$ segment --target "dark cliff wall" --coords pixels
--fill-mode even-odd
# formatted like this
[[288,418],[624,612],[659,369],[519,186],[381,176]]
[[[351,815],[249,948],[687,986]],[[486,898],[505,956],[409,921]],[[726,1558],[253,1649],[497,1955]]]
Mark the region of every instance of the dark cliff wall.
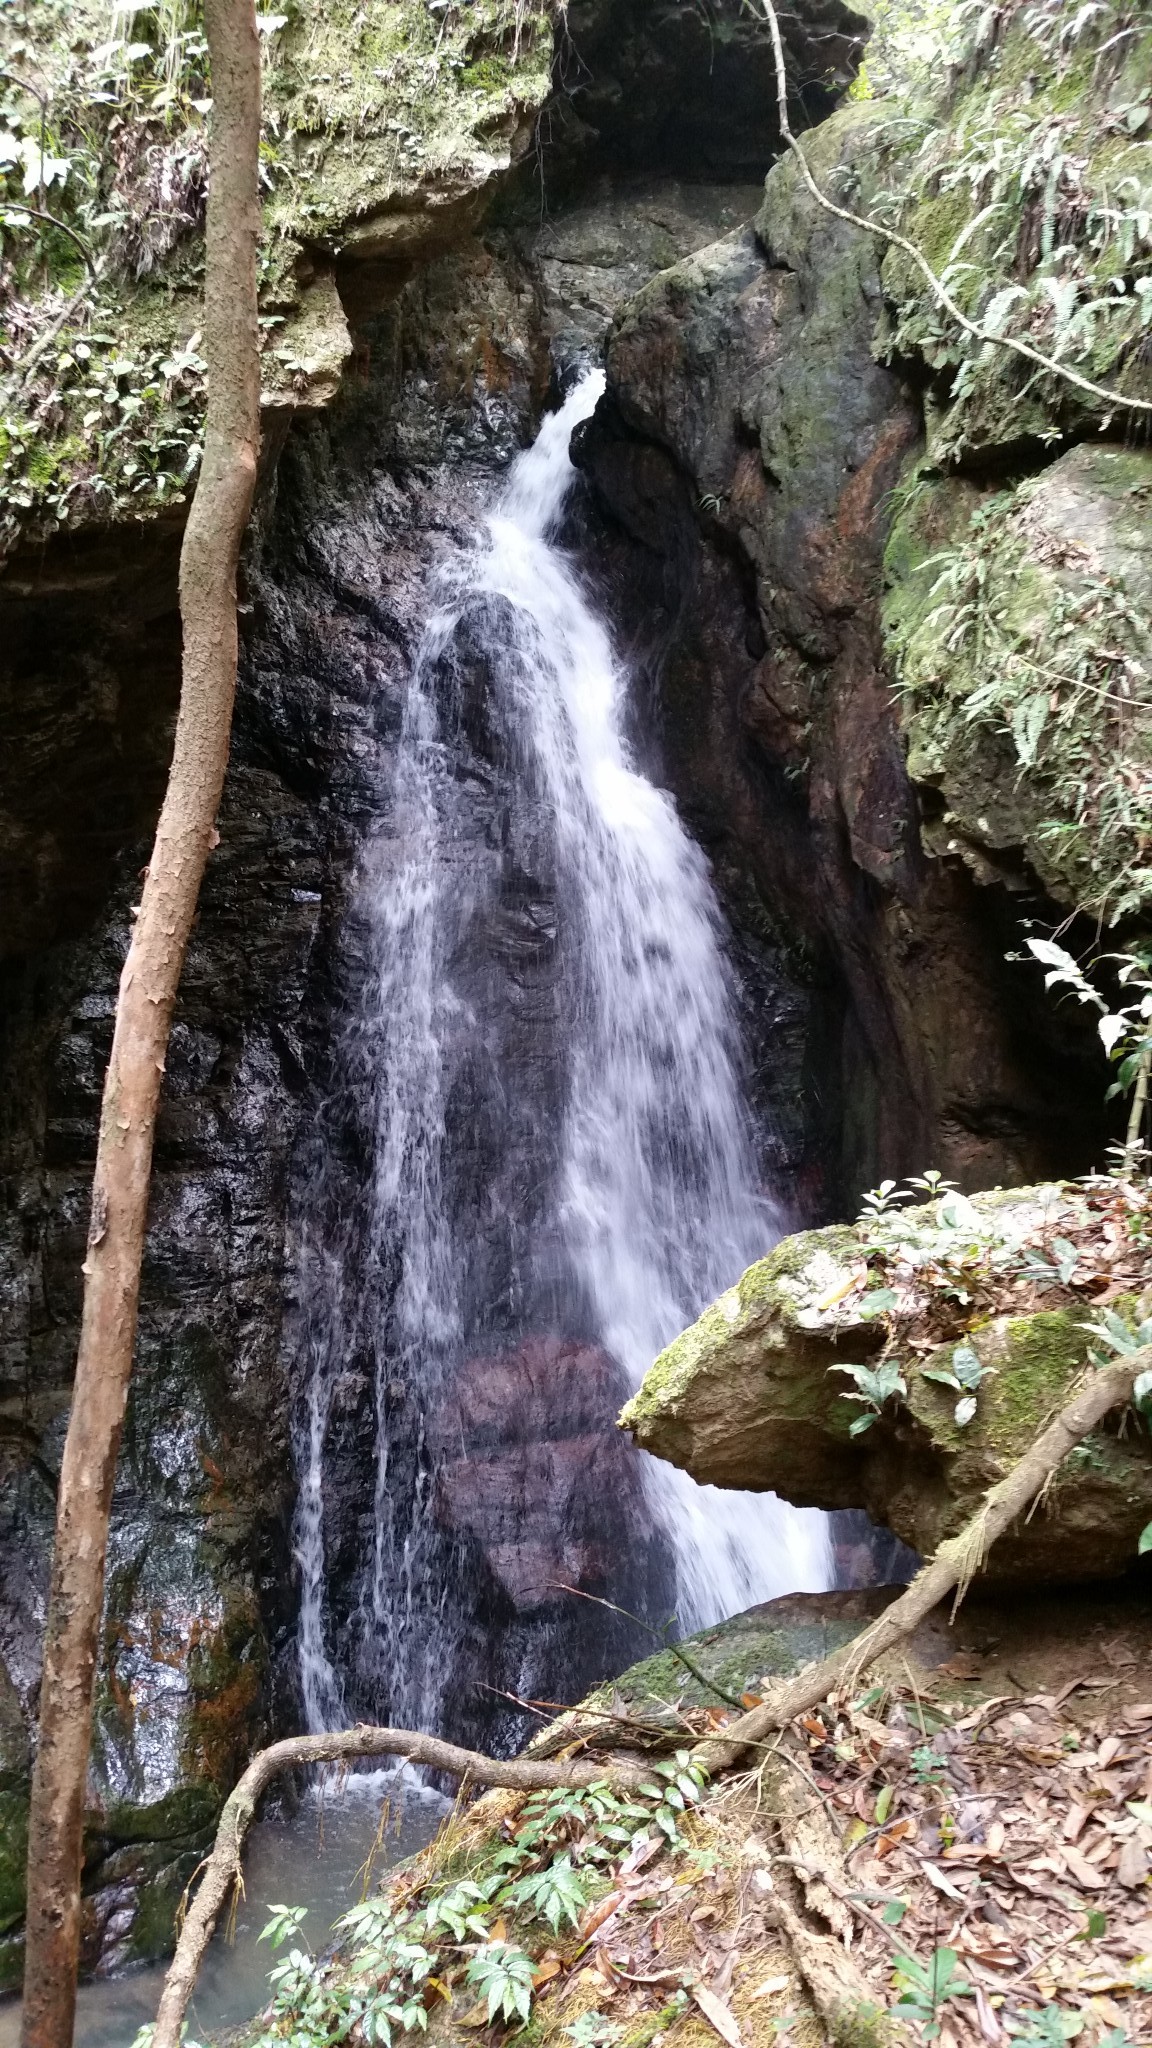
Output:
[[[667,272],[634,298],[609,338],[607,400],[584,433],[578,456],[609,519],[593,540],[606,590],[646,682],[650,720],[684,811],[726,880],[735,930],[768,938],[801,1011],[803,1089],[797,1096],[788,1064],[773,1090],[770,1041],[761,1050],[766,1099],[789,1134],[802,1214],[841,1214],[867,1185],[934,1165],[970,1189],[1076,1171],[1099,1159],[1104,1134],[1102,1066],[1090,1032],[1055,1014],[1034,976],[1008,962],[1025,916],[1060,921],[1034,880],[980,889],[960,858],[926,858],[881,636],[882,559],[903,462],[922,437],[919,392],[874,361],[873,339],[883,300],[869,240],[817,210],[786,163],[773,172],[757,222]],[[819,176],[838,190],[884,111],[865,104],[839,113],[808,141]]]
[[[296,424],[268,474],[247,562],[242,669],[228,786],[178,1007],[158,1132],[137,1360],[116,1494],[88,1862],[88,1962],[105,1968],[160,1945],[217,1803],[262,1730],[297,1721],[291,1414],[300,1394],[300,1354],[292,1335],[293,1252],[320,1107],[353,1204],[364,1187],[365,1135],[341,1097],[333,1053],[370,965],[355,905],[360,851],[385,820],[388,765],[436,562],[469,538],[513,455],[533,434],[557,360],[594,345],[615,307],[659,267],[733,226],[755,201],[755,189],[661,184],[588,199],[541,230],[538,203],[427,266],[364,264],[343,281],[357,351],[339,400],[327,415]],[[177,533],[78,538],[16,560],[0,590],[7,627],[6,709],[13,740],[4,795],[12,886],[2,976],[3,1216],[0,1489],[0,1796],[15,1802],[0,1858],[0,1958],[18,1968],[21,1828],[57,1470],[78,1324],[89,1176],[118,975],[170,740],[178,684]],[[439,1421],[443,1472],[434,1512],[446,1530],[458,1615],[456,1733],[499,1743],[517,1726],[484,1685],[570,1696],[635,1653],[637,1632],[555,1596],[557,1578],[654,1605],[638,1498],[612,1421],[623,1392],[607,1359],[493,1345]],[[351,1358],[333,1431],[336,1481],[327,1510],[338,1637],[372,1536],[371,1361]],[[509,906],[500,971],[517,975],[519,905]],[[400,1418],[397,1492],[410,1484],[415,1452]],[[482,715],[459,738],[486,775]],[[470,1457],[448,1456],[466,1426]],[[499,1170],[492,1146],[477,1174]]]
[[[486,232],[419,266],[371,258],[339,273],[355,351],[336,404],[273,449],[249,558],[244,661],[228,790],[179,1006],[160,1121],[136,1375],[117,1490],[91,1827],[89,1957],[110,1964],[165,1944],[173,1906],[222,1793],[260,1730],[298,1713],[294,1669],[292,1248],[319,1106],[331,1100],[334,1048],[367,966],[354,904],[360,848],[376,826],[408,668],[426,615],[428,574],[474,523],[564,369],[611,334],[608,397],[579,451],[590,485],[571,530],[635,666],[637,740],[710,854],[731,920],[767,1149],[800,1221],[823,1220],[883,1175],[937,1165],[971,1186],[1079,1168],[1100,1144],[1099,1066],[1004,959],[1029,898],[977,887],[960,861],[925,860],[879,640],[880,557],[900,460],[921,429],[918,397],[871,360],[880,289],[867,251],[812,216],[779,177],[754,233],[749,226],[770,134],[745,112],[693,159],[722,184],[627,183],[641,131],[618,118],[629,94],[644,96],[655,168],[676,172],[685,136],[671,115],[698,60],[682,21],[670,65],[601,67],[599,95],[576,88],[557,117],[556,188],[567,200],[541,225],[539,189],[512,190]],[[159,527],[66,541],[15,559],[1,588],[4,759],[0,1314],[0,1970],[15,1968],[20,1832],[53,1500],[75,1340],[92,1145],[120,962],[165,764],[178,683],[175,531]],[[532,1648],[532,1683],[572,1693],[633,1647],[540,1597],[567,1545],[589,1583],[634,1596],[647,1568],[609,1425],[618,1392],[608,1360],[492,1342],[439,1415],[439,1515],[469,1597],[461,1640],[459,1733],[507,1740],[510,1724],[471,1685],[513,1683]],[[339,1478],[329,1509],[338,1627],[370,1534],[369,1369],[353,1358],[335,1425]],[[338,1105],[330,1127],[355,1200],[364,1135]],[[512,918],[499,964],[546,1010],[546,977],[522,974]],[[571,11],[576,51],[596,54],[604,10]],[[851,157],[858,112],[823,146]],[[749,79],[743,28],[722,54]],[[463,740],[484,759],[482,719]],[[517,906],[547,923],[547,901]]]

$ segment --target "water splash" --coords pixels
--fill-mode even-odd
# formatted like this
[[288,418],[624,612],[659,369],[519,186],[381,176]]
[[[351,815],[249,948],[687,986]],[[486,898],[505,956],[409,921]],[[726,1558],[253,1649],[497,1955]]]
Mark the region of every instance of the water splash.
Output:
[[[635,1386],[659,1350],[780,1234],[776,1213],[759,1180],[729,966],[706,860],[682,828],[671,799],[638,772],[625,737],[627,682],[604,624],[554,535],[575,476],[568,453],[573,428],[593,411],[604,379],[587,375],[519,460],[483,535],[447,567],[413,674],[397,753],[390,820],[368,857],[361,905],[371,949],[367,996],[343,1047],[344,1087],[370,1105],[371,1185],[362,1223],[307,1238],[301,1272],[308,1387],[296,1428],[302,1482],[295,1535],[302,1576],[300,1664],[310,1726],[341,1718],[343,1697],[325,1612],[324,1469],[334,1392],[347,1359],[367,1349],[375,1355],[376,1463],[372,1567],[364,1576],[358,1619],[360,1650],[386,1672],[393,1716],[417,1727],[435,1724],[451,1673],[451,1630],[419,1421],[406,1441],[417,1477],[409,1490],[393,1486],[389,1388],[418,1383],[425,1407],[475,1339],[465,1295],[476,1218],[448,1189],[449,1101],[455,1074],[485,1036],[485,1019],[460,991],[454,964],[463,940],[496,900],[500,859],[467,852],[466,806],[453,752],[462,641],[482,660],[485,701],[554,900],[562,1015],[562,1086],[529,1134],[543,1188],[535,1213],[507,1219],[522,1236],[515,1273],[531,1273],[571,1332],[600,1342]],[[679,1624],[688,1631],[788,1590],[827,1586],[830,1575],[825,1519],[767,1497],[720,1492],[645,1457],[644,1487],[675,1559]],[[332,1190],[313,1190],[313,1215],[333,1214]]]

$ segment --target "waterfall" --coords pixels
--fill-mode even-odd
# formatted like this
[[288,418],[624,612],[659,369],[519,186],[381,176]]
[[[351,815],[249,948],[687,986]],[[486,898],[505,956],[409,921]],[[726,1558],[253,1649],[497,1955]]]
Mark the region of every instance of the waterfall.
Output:
[[[452,1681],[452,1617],[446,1606],[445,1538],[430,1509],[435,1473],[424,1420],[465,1355],[526,1330],[551,1330],[597,1343],[635,1387],[660,1349],[780,1235],[776,1211],[760,1183],[746,1093],[733,982],[706,859],[682,828],[671,799],[637,770],[625,734],[628,680],[576,568],[554,540],[575,475],[568,453],[573,428],[593,412],[604,378],[587,374],[518,460],[485,529],[443,569],[408,691],[385,816],[365,852],[358,904],[366,958],[364,990],[340,1047],[341,1091],[357,1108],[370,1185],[353,1199],[351,1163],[320,1136],[303,1207],[298,1293],[303,1389],[296,1425],[301,1676],[309,1725],[329,1725],[344,1713],[342,1670],[350,1654],[386,1688],[393,1720],[432,1726]],[[684,1633],[784,1591],[827,1586],[830,1575],[825,1519],[766,1496],[720,1492],[637,1452],[648,1506],[674,1562],[678,1621]],[[363,1558],[343,1656],[334,1654],[326,1602],[325,1468],[344,1381],[354,1359],[371,1359],[375,1441],[371,1558]],[[519,966],[501,995],[485,965],[486,934],[496,933]],[[510,1164],[496,1188],[478,1162],[502,1144]],[[545,1010],[556,1049],[549,1061],[536,1056]],[[497,1113],[503,1138],[483,1135]]]

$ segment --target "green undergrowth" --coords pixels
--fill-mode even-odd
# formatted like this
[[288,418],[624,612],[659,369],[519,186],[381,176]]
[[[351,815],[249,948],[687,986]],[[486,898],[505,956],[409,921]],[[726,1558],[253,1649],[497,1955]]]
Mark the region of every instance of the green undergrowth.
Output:
[[[889,248],[882,271],[887,313],[878,346],[889,361],[922,363],[933,379],[933,458],[945,464],[1030,440],[1041,443],[1121,417],[1123,396],[1152,398],[1152,45],[1146,7],[1108,0],[1073,9],[1059,0],[964,0],[957,6],[882,10],[880,44],[904,59],[888,66],[891,112],[884,138],[887,173],[873,211],[912,240],[969,318],[997,334],[1018,337],[1120,395],[1116,406],[1087,395],[1000,347],[960,332],[905,253]],[[918,15],[919,35],[900,24]]]
[[988,491],[954,480],[934,485],[915,480],[898,504],[887,556],[886,625],[914,779],[943,791],[942,851],[975,844],[992,853],[1019,847],[1053,896],[1114,924],[1146,909],[1152,893],[1152,459],[1139,450],[1084,445],[1016,487]]
[[[183,501],[198,463],[205,392],[200,341],[210,82],[200,0],[136,0],[115,12],[109,0],[12,0],[0,9],[0,393],[0,553],[60,526],[154,514]],[[284,0],[282,11],[258,13],[264,57],[261,296],[265,396],[276,403],[324,399],[348,345],[331,278],[331,263],[370,220],[407,209],[416,219],[428,193],[468,195],[498,177],[550,87],[551,17],[523,0],[479,0],[467,9],[426,6],[423,0],[336,0],[321,10]]]
[[[469,2024],[515,2026],[519,2040],[531,2039],[536,1986],[554,1973],[540,1968],[540,1952],[559,1940],[576,1941],[583,1917],[608,1890],[620,1865],[687,1849],[682,1819],[701,1797],[704,1775],[685,1750],[670,1759],[651,1762],[649,1779],[632,1796],[619,1795],[605,1783],[585,1789],[533,1792],[512,1823],[458,1840],[450,1825],[437,1850],[418,1862],[411,1880],[363,1899],[336,1923],[337,1950],[317,1958],[300,1934],[307,1909],[277,1906],[263,1936],[286,1953],[271,1971],[271,2001],[261,2019],[257,2048],[290,2041],[297,2048],[319,2048],[354,2031],[364,2042],[390,2045],[402,2035],[424,2033],[438,2013],[455,2006]],[[683,1993],[669,2011],[679,2012],[687,2001]]]
[[1017,880],[1021,861],[1058,902],[1110,925],[1145,916],[1152,896],[1152,460],[1144,449],[1143,416],[1125,410],[1125,398],[1152,400],[1152,23],[1146,6],[1111,0],[1070,7],[1060,0],[882,0],[862,92],[878,92],[871,213],[910,239],[967,317],[990,335],[1026,343],[1114,396],[1092,396],[999,343],[963,332],[906,253],[888,246],[880,263],[884,308],[874,344],[881,359],[913,376],[923,395],[926,436],[893,500],[884,614],[913,780],[941,793],[925,817],[924,844],[932,855],[961,855],[981,881]]

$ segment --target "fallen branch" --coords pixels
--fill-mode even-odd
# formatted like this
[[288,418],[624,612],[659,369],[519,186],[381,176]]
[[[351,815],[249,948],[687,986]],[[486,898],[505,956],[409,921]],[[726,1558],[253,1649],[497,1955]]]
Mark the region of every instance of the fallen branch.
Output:
[[607,1782],[634,1791],[651,1778],[650,1766],[622,1761],[550,1761],[528,1757],[498,1760],[422,1733],[364,1724],[348,1730],[284,1739],[256,1753],[225,1803],[197,1891],[186,1913],[161,1996],[151,2048],[179,2048],[181,2028],[203,1956],[233,1886],[240,1884],[242,1844],[262,1794],[276,1777],[293,1767],[387,1755],[444,1771],[476,1784],[522,1791],[582,1787]]
[[1136,1377],[1152,1368],[1152,1347],[1145,1347],[1093,1373],[1002,1481],[989,1490],[976,1514],[956,1537],[947,1540],[902,1594],[874,1623],[838,1651],[777,1687],[765,1702],[732,1724],[721,1735],[696,1745],[693,1759],[712,1775],[734,1763],[750,1748],[838,1690],[853,1687],[865,1669],[906,1636],[955,1588],[957,1606],[994,1542],[1038,1496],[1067,1455],[1110,1411],[1130,1401]]
[[784,53],[776,7],[771,0],[760,0],[772,39],[777,92],[778,118],[782,138],[797,161],[806,188],[819,205],[831,215],[867,233],[876,235],[909,257],[925,279],[935,299],[963,330],[979,341],[1003,347],[1080,390],[1123,411],[1152,412],[1152,401],[1122,394],[1098,384],[1030,344],[1008,335],[1000,334],[969,318],[934,272],[920,249],[907,237],[872,218],[862,216],[832,201],[817,184],[802,148],[791,129],[787,109],[787,82]]
[[902,2028],[877,2005],[874,1994],[849,1953],[835,1940],[816,1933],[778,1887],[765,1907],[766,1917],[775,1923],[786,1940],[825,2026],[827,2040],[837,2048],[854,2048],[866,2041],[880,2048],[909,2038]]

